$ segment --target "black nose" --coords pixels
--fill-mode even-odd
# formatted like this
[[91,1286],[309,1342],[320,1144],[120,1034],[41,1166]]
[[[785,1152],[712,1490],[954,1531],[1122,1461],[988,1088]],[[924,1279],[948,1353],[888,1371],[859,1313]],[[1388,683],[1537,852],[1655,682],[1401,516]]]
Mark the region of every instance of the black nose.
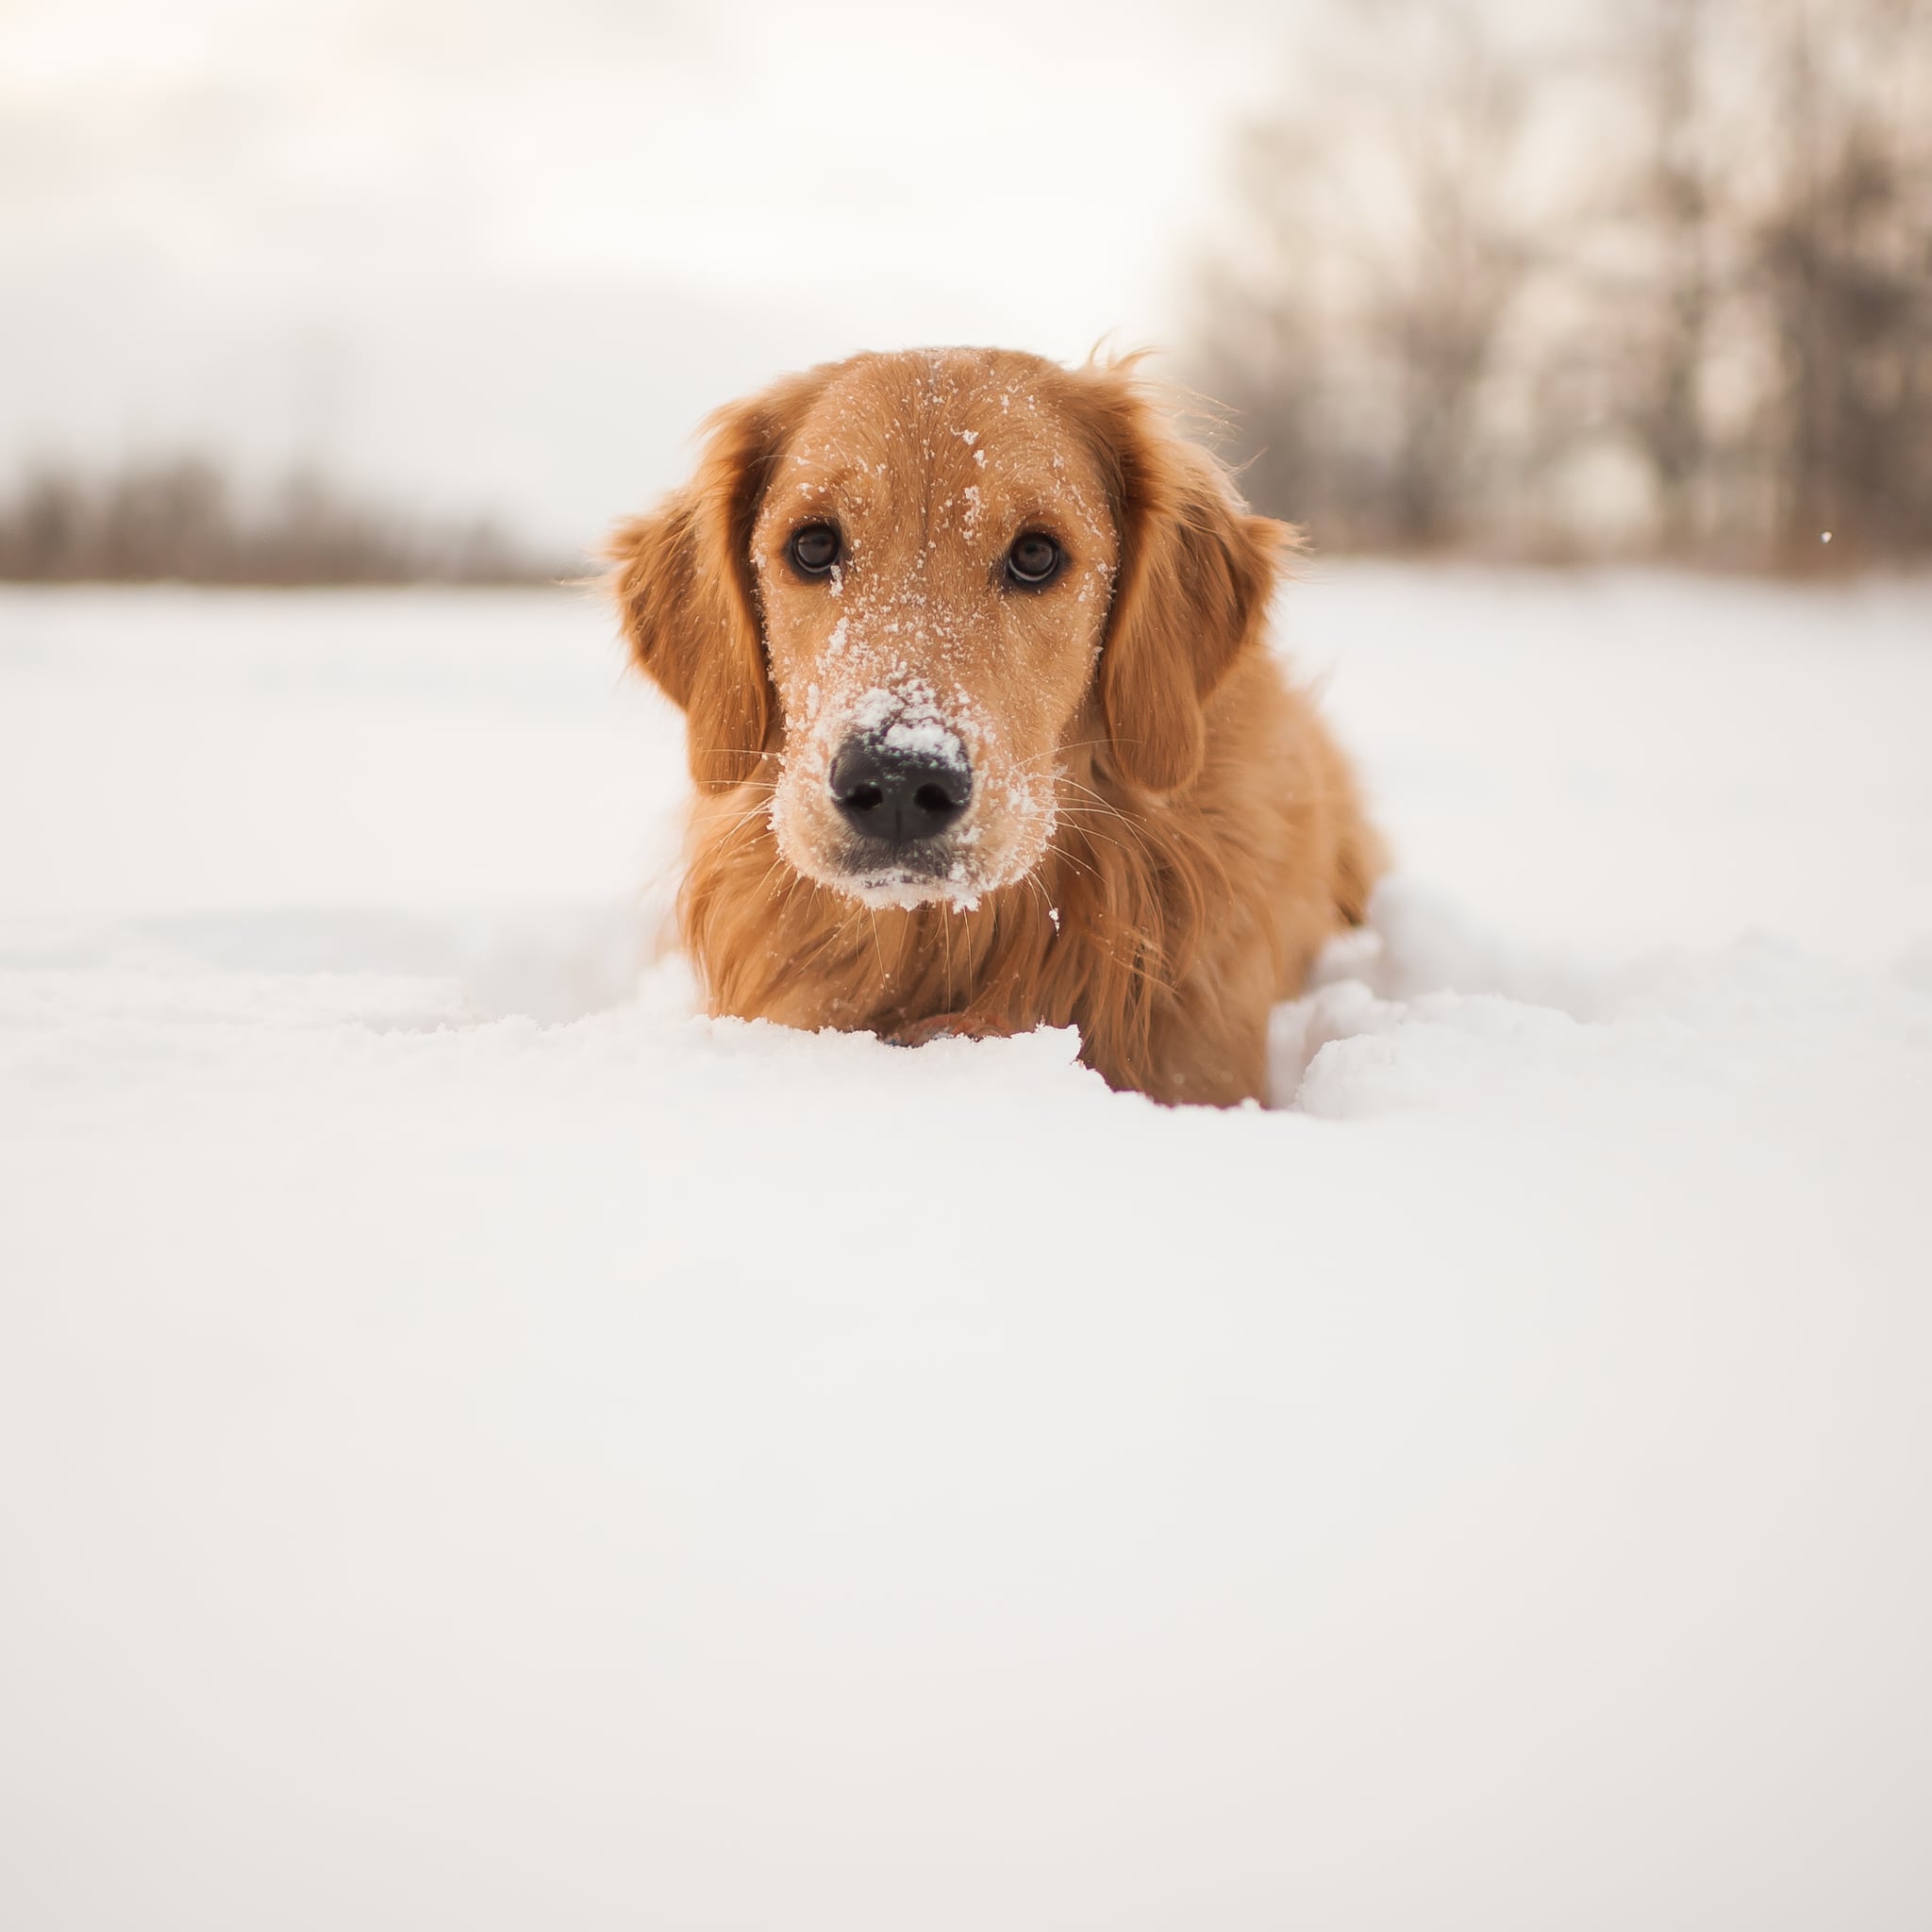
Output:
[[965,809],[971,796],[971,772],[965,765],[888,746],[864,738],[848,741],[833,759],[829,779],[831,794],[846,822],[862,836],[897,846],[932,837],[945,830]]

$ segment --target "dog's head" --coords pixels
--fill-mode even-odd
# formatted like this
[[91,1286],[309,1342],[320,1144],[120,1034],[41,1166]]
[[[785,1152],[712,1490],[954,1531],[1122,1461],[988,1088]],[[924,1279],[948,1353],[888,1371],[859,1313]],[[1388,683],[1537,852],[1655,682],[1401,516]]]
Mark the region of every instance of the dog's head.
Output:
[[1213,458],[1177,437],[1122,366],[1070,369],[1007,351],[870,354],[791,377],[712,418],[696,476],[655,514],[623,526],[612,544],[617,595],[638,661],[687,713],[691,771],[703,787],[766,783],[779,854],[797,873],[873,904],[967,903],[1030,872],[1052,841],[1063,756],[1084,748],[1104,777],[1158,793],[1191,783],[1205,758],[1204,703],[1260,627],[1289,530],[1241,508]]

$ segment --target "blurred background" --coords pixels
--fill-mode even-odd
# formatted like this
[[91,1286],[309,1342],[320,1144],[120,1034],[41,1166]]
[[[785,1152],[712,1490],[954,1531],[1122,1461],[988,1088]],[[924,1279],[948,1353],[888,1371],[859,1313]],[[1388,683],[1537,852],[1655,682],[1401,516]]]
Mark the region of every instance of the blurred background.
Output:
[[1257,505],[1306,524],[1319,551],[1678,558],[1757,570],[1839,567],[1932,549],[1932,8],[1923,0],[1302,0],[799,9],[741,0],[698,8],[653,0],[449,1],[9,0],[0,10],[0,576],[289,582],[517,579],[575,571],[609,522],[676,480],[704,411],[779,371],[867,347],[991,341],[1077,359],[1096,344],[1158,348],[1157,372],[1194,391]]

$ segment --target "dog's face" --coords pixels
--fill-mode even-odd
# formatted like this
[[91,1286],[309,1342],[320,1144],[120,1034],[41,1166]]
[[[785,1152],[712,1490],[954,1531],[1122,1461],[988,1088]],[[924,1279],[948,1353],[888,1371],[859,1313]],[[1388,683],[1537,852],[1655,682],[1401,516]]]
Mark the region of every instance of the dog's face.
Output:
[[1066,751],[1096,744],[1101,767],[1126,783],[1158,791],[1188,782],[1202,759],[1201,703],[1260,621],[1284,531],[1235,506],[1212,460],[1168,433],[1123,371],[1076,370],[1002,352],[953,351],[865,357],[793,378],[716,418],[697,478],[661,512],[619,532],[617,586],[640,661],[690,713],[692,773],[709,786],[764,782],[779,855],[797,874],[872,904],[967,903],[1026,875],[1051,843]]
[[1109,604],[1119,551],[1101,465],[1040,380],[966,358],[873,359],[841,371],[802,414],[767,483],[751,546],[770,667],[786,726],[772,820],[781,854],[798,873],[872,902],[967,899],[1024,876],[1043,854],[1055,825],[1055,760],[1089,690]]

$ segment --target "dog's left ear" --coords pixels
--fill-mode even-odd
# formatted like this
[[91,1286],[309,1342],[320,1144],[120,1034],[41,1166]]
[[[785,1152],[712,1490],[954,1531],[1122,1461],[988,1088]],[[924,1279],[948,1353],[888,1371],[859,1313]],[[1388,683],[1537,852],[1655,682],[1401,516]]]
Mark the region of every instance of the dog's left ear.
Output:
[[708,420],[700,460],[691,480],[652,513],[622,525],[605,552],[614,567],[608,581],[637,662],[687,714],[688,759],[699,786],[723,790],[755,776],[777,735],[780,712],[769,673],[750,558],[752,533],[771,467],[824,378],[817,371],[785,379],[758,395],[727,407]]
[[1221,465],[1206,451],[1179,438],[1122,370],[1089,372],[1099,406],[1097,433],[1113,476],[1121,551],[1120,570],[1100,658],[1097,687],[1108,741],[1104,756],[1119,775],[1152,791],[1168,791],[1191,784],[1201,771],[1206,752],[1205,705],[1243,649],[1258,643],[1282,563],[1299,541],[1293,526],[1250,513],[1241,505]]

